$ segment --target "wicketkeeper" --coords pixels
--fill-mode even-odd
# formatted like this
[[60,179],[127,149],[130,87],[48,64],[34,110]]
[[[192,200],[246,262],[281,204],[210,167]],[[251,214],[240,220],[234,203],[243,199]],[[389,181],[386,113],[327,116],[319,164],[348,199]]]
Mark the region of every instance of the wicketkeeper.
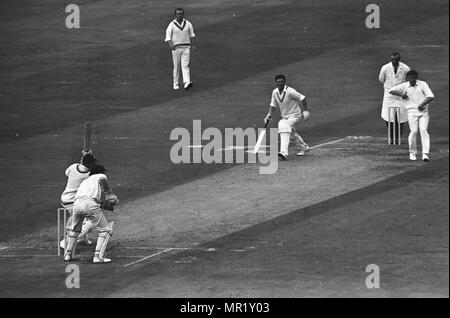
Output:
[[309,146],[303,140],[296,130],[296,124],[303,118],[305,121],[309,119],[309,114],[306,97],[290,87],[286,86],[286,77],[281,74],[275,76],[275,80],[277,88],[273,90],[268,114],[267,115],[264,120],[265,123],[271,120],[274,111],[277,106],[280,110],[281,116],[282,117],[278,123],[278,130],[280,137],[280,151],[278,155],[281,160],[287,160],[289,152],[289,144],[291,140],[297,146],[297,156],[303,156],[309,150]]
[[113,210],[113,208],[119,201],[116,195],[113,194],[107,182],[107,178],[105,174],[106,170],[102,165],[96,164],[90,171],[90,176],[82,182],[75,196],[75,200],[73,208],[73,218],[72,223],[68,230],[68,241],[64,259],[66,261],[71,261],[73,252],[77,243],[78,237],[83,234],[82,229],[83,220],[86,218],[86,228],[83,228],[83,232],[96,228],[99,233],[94,256],[93,263],[110,263],[111,259],[105,258],[104,255],[108,242],[112,234],[112,229],[109,225],[101,209]]

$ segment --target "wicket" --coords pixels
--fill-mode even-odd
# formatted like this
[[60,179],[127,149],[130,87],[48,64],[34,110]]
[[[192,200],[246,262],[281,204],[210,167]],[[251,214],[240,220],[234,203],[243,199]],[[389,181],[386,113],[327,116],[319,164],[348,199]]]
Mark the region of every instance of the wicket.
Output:
[[[388,144],[391,145],[400,145],[401,143],[401,132],[400,111],[400,107],[389,107],[388,110]],[[391,123],[392,125],[392,133],[391,130]]]
[[[61,214],[63,214],[63,224],[64,246],[66,246],[66,241],[67,231],[66,227],[67,221],[67,213],[69,214],[69,218],[71,213],[69,209],[63,208],[58,208],[57,211],[57,255],[60,256],[61,252],[60,244],[61,236]],[[64,251],[65,253],[65,248]]]

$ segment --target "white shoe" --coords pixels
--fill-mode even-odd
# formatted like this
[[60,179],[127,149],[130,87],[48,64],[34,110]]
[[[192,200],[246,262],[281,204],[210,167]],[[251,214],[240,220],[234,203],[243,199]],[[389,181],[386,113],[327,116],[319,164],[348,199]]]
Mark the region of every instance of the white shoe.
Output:
[[427,155],[429,154],[422,154],[422,160],[425,162],[429,162],[430,160],[429,156]]
[[93,263],[99,264],[102,263],[111,263],[112,261],[111,259],[105,258],[94,257],[93,259]]
[[184,87],[185,90],[188,90],[193,87],[193,83],[191,81],[190,83],[186,83]]
[[177,85],[174,85],[173,88],[174,90],[178,90],[181,88]]
[[311,149],[310,148],[307,144],[306,146],[305,144],[304,149],[300,150],[297,154],[297,156],[304,156],[306,153],[307,152]]
[[409,157],[411,161],[416,161],[417,159],[416,155],[412,153],[410,153]]
[[70,260],[71,262],[73,258],[72,257],[72,253],[66,253],[66,255],[64,257],[64,261],[69,262]]

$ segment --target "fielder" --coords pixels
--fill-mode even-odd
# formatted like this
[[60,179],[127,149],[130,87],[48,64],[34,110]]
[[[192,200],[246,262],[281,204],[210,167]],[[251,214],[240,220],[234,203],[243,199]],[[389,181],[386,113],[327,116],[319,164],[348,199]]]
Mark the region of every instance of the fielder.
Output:
[[390,94],[402,97],[408,115],[408,119],[410,130],[408,141],[409,141],[409,146],[410,160],[415,161],[417,160],[417,133],[420,132],[422,147],[422,160],[426,162],[430,160],[429,156],[430,144],[430,137],[427,130],[429,122],[429,103],[434,99],[434,95],[426,82],[418,80],[418,73],[414,70],[412,70],[407,73],[408,82],[399,85],[394,87],[390,90]]
[[[73,205],[75,198],[76,193],[80,185],[83,181],[89,177],[89,172],[91,168],[95,165],[96,161],[95,157],[90,153],[84,153],[81,159],[81,163],[75,163],[71,165],[66,169],[65,174],[67,177],[67,183],[64,191],[61,196],[61,205],[65,208],[69,210],[72,215]],[[84,232],[86,233],[83,237],[79,237],[79,241],[89,245],[93,243],[87,237],[88,230]],[[68,227],[72,221],[72,217],[70,216],[65,226]],[[65,240],[63,239],[60,243],[60,247],[64,249],[65,245]],[[83,223],[83,229],[86,227]]]
[[309,119],[309,114],[306,97],[290,87],[286,86],[286,77],[282,74],[274,76],[277,88],[275,88],[272,93],[271,101],[268,113],[264,121],[265,123],[271,120],[274,110],[278,107],[282,117],[278,123],[278,132],[280,136],[280,151],[278,155],[281,160],[287,160],[289,152],[289,142],[293,141],[298,149],[297,156],[303,156],[309,150],[309,146],[304,141],[296,131],[296,124],[303,118],[305,121]]
[[95,165],[90,171],[90,176],[82,182],[75,196],[75,201],[73,207],[73,218],[72,223],[68,229],[68,235],[69,237],[64,258],[65,261],[71,261],[73,252],[77,243],[78,238],[83,231],[82,226],[83,220],[87,218],[86,229],[91,229],[95,227],[99,233],[94,256],[93,263],[110,263],[111,259],[103,257],[109,240],[112,234],[112,227],[107,221],[102,211],[102,207],[109,210],[113,210],[113,206],[119,202],[117,198],[112,192],[107,182],[107,176],[103,173],[107,170],[101,165]]
[[193,86],[190,76],[190,71],[189,67],[190,55],[191,49],[194,53],[196,51],[195,40],[195,36],[192,24],[188,21],[184,19],[184,9],[178,7],[175,11],[175,19],[168,25],[166,32],[165,43],[166,41],[172,50],[173,66],[173,90],[179,90],[179,70],[181,65],[184,89],[187,90]]

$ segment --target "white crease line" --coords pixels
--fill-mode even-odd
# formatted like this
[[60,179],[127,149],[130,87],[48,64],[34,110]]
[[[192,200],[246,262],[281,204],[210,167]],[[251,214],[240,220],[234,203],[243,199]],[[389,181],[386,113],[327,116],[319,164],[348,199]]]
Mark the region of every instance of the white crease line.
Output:
[[329,142],[317,145],[310,147],[310,149],[312,149],[324,146],[329,144],[333,144],[338,142],[343,141],[349,138],[346,138],[348,137],[344,138],[343,138]]
[[[5,255],[0,255],[0,259],[3,258],[16,258],[33,257],[37,257],[35,258],[42,257],[40,258],[48,257],[52,257],[50,258],[57,257],[59,258],[62,257],[55,254],[20,254],[22,255],[16,254],[3,254]],[[141,255],[114,255],[113,258],[130,258],[145,257],[147,256]],[[74,260],[81,259],[91,259],[92,255],[83,254],[83,255],[76,254]]]
[[4,250],[8,248],[6,245],[5,247],[1,247],[0,250],[0,251]]
[[169,248],[164,250],[150,255],[140,259],[134,262],[124,265],[124,267],[127,267],[138,263],[148,259],[155,256],[165,253],[174,249],[170,248]]

